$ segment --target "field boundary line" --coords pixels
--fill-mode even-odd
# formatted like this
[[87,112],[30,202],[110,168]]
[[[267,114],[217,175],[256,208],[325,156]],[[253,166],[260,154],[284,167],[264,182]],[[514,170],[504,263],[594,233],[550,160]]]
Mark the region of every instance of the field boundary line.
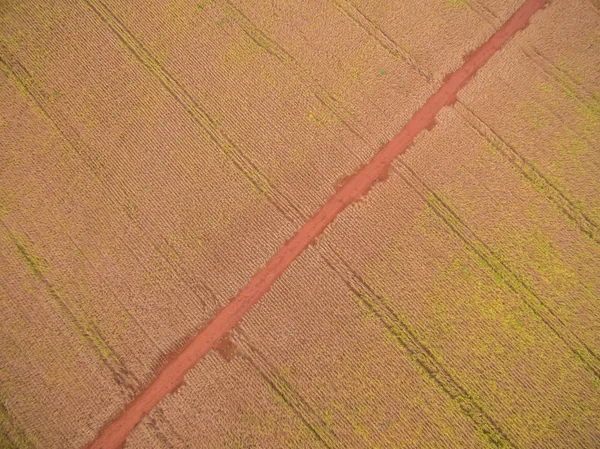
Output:
[[[252,364],[271,387],[290,407],[319,439],[326,447],[338,447],[334,443],[335,440],[332,435],[322,435],[324,429],[310,423],[321,421],[315,418],[314,412],[308,412],[310,418],[306,418],[299,404],[306,404],[305,400],[295,393],[288,384],[286,388],[279,388],[278,385],[281,385],[281,379],[277,380],[272,374],[266,374],[274,371],[267,371],[264,364],[260,365],[253,361]],[[303,69],[291,55],[282,47],[266,35],[259,29],[255,27],[249,18],[227,0],[221,4],[234,16],[236,21],[245,34],[249,36],[255,43],[282,62],[291,63],[295,64],[300,72],[300,76],[303,76]],[[470,396],[462,387],[458,387],[462,390],[461,396],[453,397],[457,403],[461,401],[460,407],[475,424],[478,430],[482,431],[491,441],[507,441],[502,432],[493,424],[489,421],[489,417],[483,418],[476,417],[481,414],[481,408],[474,405]],[[341,120],[341,114],[337,111],[337,107],[323,98],[330,98],[329,94],[318,87],[318,86],[313,80],[309,80],[312,88],[317,88],[313,93],[315,97],[331,111]],[[429,76],[424,71],[420,69],[408,54],[403,54],[401,49],[390,39],[390,44],[394,46],[387,49],[397,56],[400,54],[402,59],[410,64],[413,68],[418,70],[424,76]],[[293,224],[297,224],[300,220],[304,221],[307,217],[302,214],[299,220],[284,213],[284,215]],[[266,195],[269,190],[277,192],[277,190],[272,186],[265,190],[263,183],[258,183],[257,188]],[[331,258],[321,254],[328,265],[332,266]],[[248,345],[236,340],[248,353],[250,350]],[[148,58],[154,59],[142,46],[142,44],[136,41],[146,54]],[[497,443],[497,447],[510,447],[515,445],[508,445],[504,443]],[[358,133],[346,123],[342,123],[356,135]],[[282,202],[276,200],[277,196],[271,195],[271,201]],[[334,272],[341,276],[341,270],[334,268]],[[132,34],[122,25],[124,31],[130,35]],[[384,326],[387,327],[386,321],[380,318]],[[447,391],[450,387],[446,385],[443,391]],[[289,208],[279,207],[280,211],[284,210]],[[172,96],[177,95],[168,89]],[[183,95],[188,95],[187,91],[183,91]],[[180,102],[185,108],[186,102]],[[289,393],[289,395],[285,397],[284,392]],[[134,51],[132,47],[128,46],[132,52]],[[256,354],[256,349],[251,353]],[[166,73],[166,71],[160,67],[160,69]],[[108,14],[113,14],[109,10]],[[380,33],[385,37],[385,33]],[[398,47],[398,51],[393,50]],[[142,62],[142,58],[137,58]],[[175,79],[173,83],[178,83]],[[430,353],[429,349],[424,349]],[[466,412],[467,408],[471,411]],[[157,61],[155,65],[159,65]],[[363,137],[359,136],[363,141]],[[285,197],[285,201],[289,201]],[[113,32],[118,32],[113,29]],[[154,71],[151,72],[156,75]]]
[[421,342],[407,324],[401,320],[384,298],[376,293],[347,263],[331,246],[325,243],[320,243],[318,249],[327,265],[337,274],[363,305],[367,307],[379,320],[385,328],[400,344],[407,354],[409,359],[420,368],[423,374],[433,381],[437,387],[443,391],[460,411],[471,421],[477,431],[481,433],[494,447],[503,448],[515,448],[516,446],[480,405],[473,398],[464,387],[459,384],[425,344]]
[[537,191],[547,198],[566,216],[575,223],[581,232],[585,234],[596,243],[600,245],[600,227],[578,207],[563,193],[537,168],[504,140],[488,125],[461,101],[457,100],[454,106],[456,111],[471,128],[488,142],[490,146],[516,169],[528,182]]
[[271,288],[274,283],[309,245],[314,244],[316,240],[342,211],[365,196],[375,183],[384,179],[396,158],[412,145],[417,135],[434,124],[436,116],[443,107],[450,105],[456,100],[456,95],[504,44],[509,39],[529,24],[529,18],[545,5],[546,0],[526,0],[517,12],[477,50],[473,52],[461,67],[447,78],[444,83],[411,118],[404,128],[365,165],[347,179],[322,207],[309,218],[305,223],[250,280],[226,306],[180,350],[175,353],[153,380],[122,412],[116,419],[109,423],[87,447],[91,449],[116,449],[124,444],[129,434],[146,415],[167,395],[173,392],[183,383],[185,375],[226,335],[236,327],[247,313]]
[[[503,146],[502,151],[498,146],[494,146],[508,161],[515,165],[525,178],[540,189],[549,192],[548,198],[552,201],[570,218],[576,222],[580,230],[596,241],[600,243],[600,237],[597,226],[541,173],[536,168],[505,142],[464,104],[458,99],[453,106],[466,123],[471,125],[478,133],[492,144],[496,141]],[[429,82],[433,82],[433,76],[427,76],[430,72],[420,68],[415,60],[410,58],[391,37],[384,32],[373,22],[347,0],[333,0],[342,11],[368,33],[374,37],[395,56],[404,55],[403,60],[416,69]],[[479,14],[487,14],[499,22],[498,18],[486,7],[477,2],[468,5]],[[468,234],[459,232],[450,225],[451,221],[438,214],[442,221],[462,239]],[[444,204],[444,209],[462,223],[464,228],[468,229],[457,214],[448,206]],[[283,48],[278,46],[278,50],[288,55],[290,60],[298,64],[292,56]],[[584,348],[580,348],[583,354],[592,355],[591,350],[584,345]],[[259,30],[261,37],[269,42],[275,42]],[[433,190],[419,179],[420,184],[424,186],[437,198]],[[496,261],[499,259],[488,249],[487,253],[492,254],[492,260]],[[487,265],[494,269],[495,262],[486,261]],[[479,238],[469,240],[485,245]],[[527,287],[532,294],[542,303],[538,296]],[[569,346],[565,341],[566,345],[577,354],[578,352]],[[247,17],[242,14],[245,19],[253,26]],[[553,333],[557,334],[557,330],[551,327]],[[551,310],[544,304],[545,308],[553,314]],[[582,344],[580,340],[573,334],[576,339]],[[520,285],[526,286],[519,280]],[[597,368],[593,372],[597,375]],[[469,234],[474,235],[470,230]],[[225,0],[228,4],[230,0]],[[413,171],[413,176],[417,175]],[[513,274],[513,279],[517,276]],[[565,327],[565,332],[569,332]],[[475,247],[474,243],[470,246]],[[423,197],[427,200],[427,196]],[[540,317],[536,311],[532,309]]]
[[521,299],[532,311],[571,351],[583,364],[586,368],[596,379],[600,381],[600,361],[591,349],[575,334],[564,323],[521,278],[514,273],[462,220],[443,200],[424,183],[412,169],[402,161],[394,163],[394,170],[432,209],[438,216],[489,268],[496,277],[502,280],[505,285],[521,298]]
[[[557,335],[593,376],[600,379],[600,362],[594,353],[578,336],[568,329],[564,322],[547,306],[532,289],[528,286],[477,237],[463,222],[456,212],[444,203],[442,208],[432,206],[430,198],[419,190],[419,186],[426,189],[437,201],[441,201],[438,195],[415,174],[407,165],[401,162],[394,165],[394,170],[398,172],[408,185],[412,187],[436,211],[436,215],[462,240],[478,254],[495,274],[502,277],[507,286],[521,297],[524,302],[533,312],[553,333]],[[464,103],[457,99],[453,106],[463,120],[481,136],[491,143],[497,151],[527,179],[532,187],[538,186],[537,190],[544,191],[546,197],[551,200],[570,221],[574,221],[581,232],[596,243],[600,243],[600,229],[581,209],[577,207],[538,170],[509,145],[467,107]],[[410,171],[402,176],[402,167]],[[413,178],[413,184],[409,182],[407,178]]]

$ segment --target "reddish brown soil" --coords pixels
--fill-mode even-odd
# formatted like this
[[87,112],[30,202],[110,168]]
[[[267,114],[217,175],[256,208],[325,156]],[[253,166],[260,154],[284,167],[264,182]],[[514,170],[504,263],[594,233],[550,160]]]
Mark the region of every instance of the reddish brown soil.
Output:
[[395,158],[407,149],[417,135],[434,123],[435,117],[442,108],[453,103],[458,92],[508,39],[527,26],[530,17],[545,4],[546,0],[528,0],[485,44],[468,57],[462,67],[447,78],[442,86],[411,119],[402,131],[339,189],[321,209],[306,222],[300,229],[249,282],[231,302],[178,353],[170,361],[147,388],[132,401],[118,418],[106,427],[97,439],[87,447],[98,449],[118,448],[123,445],[128,435],[141,420],[163,398],[181,385],[185,375],[223,336],[237,325],[251,307],[255,305],[289,266],[325,229],[347,206],[357,201],[368,192],[372,185],[387,172]]

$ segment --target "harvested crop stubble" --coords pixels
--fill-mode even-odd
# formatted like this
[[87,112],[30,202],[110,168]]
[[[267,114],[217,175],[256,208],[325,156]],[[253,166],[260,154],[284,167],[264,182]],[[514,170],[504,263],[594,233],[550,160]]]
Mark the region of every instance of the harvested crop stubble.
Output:
[[[322,444],[302,421],[300,417],[291,412],[282,398],[278,396],[261,375],[249,362],[239,357],[235,357],[227,363],[217,352],[208,355],[206,359],[191,371],[186,382],[177,393],[165,401],[162,414],[171,424],[157,423],[158,432],[173,446],[203,449],[216,447],[233,448],[256,447],[298,448],[323,448]],[[158,439],[140,425],[129,437],[125,449],[144,449],[150,447],[160,447]],[[143,422],[154,421],[159,417],[155,409]]]

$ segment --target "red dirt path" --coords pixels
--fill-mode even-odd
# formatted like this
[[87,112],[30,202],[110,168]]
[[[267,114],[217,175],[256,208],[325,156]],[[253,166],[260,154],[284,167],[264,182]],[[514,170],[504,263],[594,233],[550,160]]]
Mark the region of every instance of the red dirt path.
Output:
[[531,16],[545,5],[548,0],[526,0],[519,10],[481,47],[467,57],[465,63],[455,72],[446,78],[443,84],[414,115],[401,132],[378,152],[371,161],[346,180],[336,192],[298,231],[225,307],[183,348],[175,354],[154,379],[125,409],[113,422],[106,426],[98,437],[89,445],[87,449],[116,449],[123,446],[128,435],[161,399],[178,388],[182,384],[185,374],[191,369],[231,330],[239,323],[247,312],[267,293],[273,284],[289,266],[326,228],[345,208],[367,194],[373,184],[379,180],[384,179],[394,159],[404,152],[419,133],[435,124],[435,117],[442,108],[455,102],[457,94],[494,53],[500,50],[507,40],[526,27]]

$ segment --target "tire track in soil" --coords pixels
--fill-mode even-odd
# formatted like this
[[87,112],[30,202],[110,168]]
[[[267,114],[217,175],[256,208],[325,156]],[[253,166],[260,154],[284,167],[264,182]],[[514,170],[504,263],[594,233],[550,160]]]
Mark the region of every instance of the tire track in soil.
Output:
[[459,100],[454,105],[455,110],[472,129],[489,143],[491,147],[513,166],[534,188],[552,202],[566,216],[575,223],[579,230],[596,243],[600,245],[600,229],[585,212],[568,198],[536,167],[505,141],[467,106]]
[[0,396],[0,447],[4,449],[35,449],[39,448],[38,442],[28,434],[20,424],[14,418],[7,408],[3,398]]
[[[29,253],[22,242],[15,237],[10,229],[1,219],[0,224],[4,227],[14,245],[29,267],[35,277],[43,283],[58,309],[75,327],[84,340],[92,346],[97,355],[107,367],[111,373],[117,385],[130,397],[135,397],[143,384],[135,374],[127,368],[124,362],[106,341],[96,324],[85,320],[72,310],[64,299],[60,296],[59,291],[44,275],[37,265],[36,256]],[[63,140],[80,158],[97,179],[100,178],[92,163],[88,162],[77,149],[74,143],[62,130],[43,105],[38,91],[35,95],[28,80],[32,79],[25,67],[13,59],[10,65],[4,58],[9,59],[3,46],[0,44],[0,67],[7,77],[15,82],[21,91],[32,101],[34,108],[38,110],[42,116],[52,124]],[[172,445],[162,434],[158,429],[155,422],[151,422],[149,427],[153,427],[159,441],[168,449],[173,449]],[[149,339],[158,347],[158,346],[134,316],[123,306],[124,310],[130,315]],[[144,266],[135,253],[129,246],[125,245],[140,266]],[[129,218],[147,240],[148,238],[128,213]],[[151,244],[163,258],[165,257],[151,241]],[[69,238],[75,247],[78,247],[69,234]],[[113,293],[116,300],[122,305],[117,296]],[[172,432],[176,437],[182,439],[177,433]],[[214,292],[207,290],[211,295],[215,297]],[[92,265],[84,254],[85,258],[92,267]],[[170,261],[166,262],[172,267]],[[168,427],[172,427],[166,422]],[[189,287],[194,294],[193,289]]]
[[293,65],[302,84],[310,86],[308,89],[313,97],[323,105],[344,127],[365,144],[370,143],[362,136],[366,134],[364,129],[358,130],[347,120],[344,117],[348,115],[336,98],[316,82],[304,67],[284,48],[258,28],[244,13],[229,0],[222,0],[218,5],[228,12],[243,32],[261,48],[271,54],[283,64],[289,64]]
[[[136,229],[169,267],[172,273],[196,298],[204,307],[208,306],[200,296],[198,289],[189,284],[189,273],[183,268],[183,274],[179,272],[176,265],[166,256],[155,241],[145,233],[139,222],[129,210],[121,204],[117,198],[121,198],[124,192],[115,192],[102,182],[100,163],[86,156],[79,148],[77,136],[60,126],[57,120],[52,117],[44,104],[48,99],[43,91],[31,81],[33,79],[25,67],[18,61],[0,44],[0,68],[18,85],[19,89],[31,99],[34,107],[53,127],[68,146],[79,157],[90,172],[97,180],[101,186],[108,191],[110,195],[104,194],[103,196],[110,199],[115,207],[124,213]],[[203,291],[211,297],[216,299],[216,294],[203,281],[198,281]],[[152,274],[140,260],[132,249],[126,245],[129,251],[139,264],[156,281]],[[181,260],[181,256],[165,238],[163,244]],[[215,307],[219,304],[215,302],[211,305]],[[160,286],[160,282],[155,283]]]
[[[583,91],[590,99],[596,96],[586,88],[576,81],[573,75],[555,65],[540,52],[536,47],[530,43],[527,47],[520,46],[521,52],[540,68],[539,69],[557,84],[572,98],[578,101],[584,108],[593,109],[590,105],[586,103],[586,99],[577,91]],[[501,25],[500,19],[478,0],[470,0],[469,7],[486,21],[493,27],[496,28]]]
[[[306,404],[305,400],[298,395],[284,397],[283,392],[293,391],[289,385],[273,378],[273,371],[262,370],[257,363],[252,363],[271,388],[288,404],[293,412],[298,416],[326,447],[339,447],[340,443],[332,434],[327,434],[320,418],[313,412],[304,413],[298,404]],[[137,59],[145,65],[153,67],[152,73],[168,80],[162,83],[171,95],[184,107],[196,103],[183,87],[179,90],[170,89],[166,86],[178,84],[162,67],[124,25],[119,21],[112,30],[122,42],[133,41],[128,47],[134,54],[139,51],[141,56],[136,55]],[[289,200],[258,171],[253,163],[246,171],[243,167],[243,162],[238,164],[239,158],[231,159],[240,171],[245,175],[292,224],[299,226],[308,218],[291,204]],[[247,36],[259,46],[281,62],[293,64],[304,76],[304,70],[287,51],[257,28],[244,13],[226,0],[220,4],[234,19]],[[317,89],[312,92],[314,97],[328,109],[355,135],[365,142],[361,134],[341,118],[343,114],[335,104],[336,100],[326,91],[311,80],[308,82]],[[432,78],[431,74],[420,69],[414,60],[384,33],[375,33],[376,38],[385,43],[392,55],[400,57],[427,78]],[[106,22],[112,18],[119,20],[105,5],[99,5],[104,8],[104,14],[100,17]],[[214,122],[209,125],[205,121],[198,123],[207,131],[206,126],[212,126],[215,133],[222,134]],[[320,255],[330,267],[335,262],[324,254]],[[347,14],[357,14],[357,10],[343,11]],[[193,118],[199,111],[188,111]],[[482,434],[487,434],[485,426],[481,426]],[[291,210],[297,211],[297,214],[285,214]],[[339,276],[344,270],[333,270]],[[178,95],[190,97],[181,100]],[[495,429],[495,434],[502,434],[499,430]],[[240,151],[237,155],[246,158]],[[122,37],[116,29],[121,29]],[[99,15],[99,11],[93,10]],[[147,65],[144,61],[150,61]],[[200,114],[206,114],[201,110]]]
[[132,373],[126,369],[123,363],[115,353],[102,335],[100,331],[94,323],[84,319],[77,310],[75,310],[69,302],[62,297],[59,291],[43,272],[39,258],[31,253],[28,248],[30,241],[26,242],[16,236],[4,222],[0,220],[3,229],[34,277],[44,286],[51,298],[54,306],[77,330],[78,334],[82,336],[84,340],[90,344],[96,354],[103,362],[112,374],[115,381],[129,396],[133,397],[137,381]]
[[586,98],[577,91],[584,92],[589,98],[594,98],[594,94],[574,78],[572,74],[554,64],[547,58],[536,48],[532,46],[530,50],[522,48],[521,50],[523,54],[534,62],[539,68],[543,72],[551,79],[566,93],[572,98],[576,100],[583,106],[589,109],[594,109],[586,102]]
[[[343,447],[337,439],[324,425],[314,412],[310,411],[304,400],[286,383],[281,378],[275,377],[274,371],[269,372],[261,369],[259,363],[250,364],[256,369],[269,385],[302,421],[323,445],[327,447]],[[287,198],[278,191],[256,168],[252,163],[244,168],[245,156],[241,152],[229,155],[239,157],[229,157],[242,172],[256,187],[261,192],[266,196],[270,196],[269,200],[290,222],[298,226],[306,220],[306,216],[300,213]],[[232,5],[228,3],[230,7],[230,12],[234,11],[239,21],[246,20],[244,32],[258,45],[280,60],[289,62],[294,59],[285,50],[281,51],[272,41],[261,34],[259,30],[253,29],[248,19]],[[42,111],[43,115],[53,123],[70,146],[74,146],[66,137],[55,122],[41,105],[40,101],[34,97],[24,80],[31,78],[24,67],[19,67],[23,73],[21,77],[17,76],[9,65],[0,58],[0,64],[4,64],[12,73],[20,88],[33,97],[36,104]],[[168,448],[172,448],[171,444],[160,429],[159,423],[169,423],[161,409],[158,409],[158,419],[152,416],[147,424],[152,429],[160,442]],[[146,52],[142,45],[136,39],[136,44],[144,52],[143,57],[136,58],[145,65],[149,66],[143,61],[150,61],[151,66],[156,66],[157,70],[164,70],[160,65],[150,54]],[[163,82],[168,91],[185,108],[186,104],[195,103],[183,88],[178,92],[188,96],[190,101],[181,100],[177,95],[177,91],[171,89]],[[325,92],[315,93],[315,98],[327,107],[332,108],[329,101],[335,101]],[[140,382],[134,377],[126,388],[127,393],[132,396],[138,391]],[[201,110],[192,110],[186,109],[193,119],[200,111],[200,115],[205,113]],[[170,261],[157,246],[153,244],[155,250],[171,265]],[[126,211],[128,218],[137,226],[138,224],[134,217]],[[232,147],[219,146],[227,155],[229,150],[233,151]],[[210,290],[209,291],[214,300],[213,304],[218,304],[215,293]],[[213,122],[214,127],[213,131],[218,135],[220,131]],[[179,254],[166,242],[170,249],[180,258]],[[124,26],[123,27],[131,39],[135,39]],[[120,359],[120,371],[126,370]],[[169,81],[170,75],[164,71],[164,77]],[[178,81],[172,80],[169,84],[176,85]],[[207,132],[205,121],[201,125]],[[359,134],[346,125],[357,136]],[[285,211],[298,211],[291,214]],[[135,52],[132,47],[128,46],[131,51]],[[126,44],[126,39],[120,40]],[[177,270],[172,266],[174,273]],[[175,434],[182,442],[181,437]],[[207,121],[211,119],[206,115]],[[252,354],[258,354],[255,350]],[[282,54],[288,56],[283,58]],[[156,75],[153,69],[152,73]],[[113,32],[117,33],[113,28]]]
[[230,342],[235,346],[234,355],[240,357],[252,366],[286,406],[290,408],[293,412],[303,423],[317,440],[325,447],[332,449],[345,447],[333,430],[329,429],[327,425],[300,394],[296,392],[290,384],[278,373],[276,369],[258,349],[250,343],[248,338],[242,330],[238,329],[234,329],[231,333]]
[[[259,368],[265,364],[252,363],[253,368],[255,368],[271,387],[319,440],[327,447],[343,447],[336,437],[329,432],[320,419],[317,418],[315,412],[310,411],[306,403],[297,393],[293,393],[293,389],[280,378],[275,376],[274,371],[268,372]],[[17,65],[20,76],[0,57],[0,64],[18,84],[20,89],[30,96],[46,119],[50,120],[68,144],[74,148],[74,144],[70,141],[42,105],[40,99],[31,92],[31,87],[27,81],[31,78],[26,69],[17,62],[12,60],[13,66]],[[133,397],[138,390],[141,383],[131,372],[126,369],[124,363],[111,351],[114,356],[110,359],[117,363],[117,367],[108,366],[117,382],[129,396]],[[160,429],[160,425],[166,423],[172,433],[180,441],[184,441],[173,429],[161,409],[157,407],[158,417],[150,417],[148,425],[162,444],[169,449],[173,447],[169,440]],[[280,211],[291,209],[285,205],[290,204],[285,197],[278,196],[276,190],[267,186],[259,179],[256,184],[260,191],[264,194],[271,190],[276,193],[271,200],[280,205]],[[303,215],[291,216],[287,214],[283,214],[289,221],[299,226],[307,218]],[[153,244],[154,249],[171,265],[170,261],[157,246]],[[116,373],[126,373],[129,380],[126,384]],[[127,210],[126,216],[139,228],[137,221]],[[213,298],[213,305],[219,304],[213,291],[207,289]],[[180,256],[169,243],[165,242],[176,255]],[[141,266],[141,263],[134,252],[130,251]],[[251,170],[252,176],[256,177],[257,170]],[[94,341],[104,341],[99,335]],[[302,408],[296,404],[305,404]],[[97,174],[94,169],[90,167],[96,176]],[[132,316],[136,323],[138,318]],[[172,266],[174,273],[177,270]],[[106,364],[108,359],[103,359]],[[83,156],[79,155],[85,161]]]
[[335,4],[341,12],[354,22],[365,32],[370,35],[386,50],[395,58],[399,58],[415,70],[427,81],[431,83],[435,80],[432,73],[423,67],[400,45],[390,36],[367,17],[355,6],[347,0],[333,0]]
[[[576,334],[569,330],[563,321],[542,301],[540,297],[515,274],[506,263],[501,261],[466,225],[454,210],[440,200],[438,195],[401,161],[405,169],[412,172],[409,176],[401,176],[408,185],[427,201],[442,221],[482,259],[492,272],[501,277],[508,287],[520,296],[524,302],[567,347],[593,376],[600,380],[600,359]],[[588,237],[593,241],[600,244],[600,227],[590,219],[587,214],[564,194],[539,170],[506,142],[461,101],[457,99],[453,106],[467,125],[484,138],[537,190],[542,192],[572,222]],[[429,197],[419,192],[419,188],[425,189],[436,200],[434,205]],[[482,6],[479,10],[483,9],[496,18],[488,9]],[[413,178],[412,184],[407,180]],[[582,105],[584,100],[579,96]]]
[[[540,52],[535,47],[531,47],[531,51],[522,48],[521,51],[530,61],[534,63],[550,82],[554,84],[559,90],[576,104],[578,108],[585,110],[585,113],[593,115],[597,114],[600,103],[600,96],[591,92],[575,80],[572,75],[555,65]],[[541,106],[560,120],[565,121],[564,117],[546,98],[538,102]],[[594,144],[586,133],[581,133],[569,126],[566,127],[573,133],[577,135],[593,147]],[[593,223],[596,229],[600,228],[597,223]]]
[[[231,139],[216,123],[210,116],[193,98],[189,93],[145,48],[120,20],[117,16],[112,13],[104,3],[99,0],[84,0],[93,12],[102,20],[143,66],[147,68],[160,82],[169,93],[186,111],[216,145],[224,156],[231,161],[242,174],[260,191],[269,199],[273,196],[271,190],[275,191],[275,186],[261,173],[259,169],[234,143]],[[292,218],[294,224],[303,222],[303,215],[283,193],[277,191],[277,196],[284,200],[279,202],[270,201],[284,216]]]
[[179,351],[175,353],[153,380],[122,412],[118,417],[104,428],[95,440],[88,445],[88,449],[115,449],[121,447],[130,433],[160,400],[177,389],[183,383],[185,374],[195,366],[223,337],[237,326],[244,316],[270,289],[273,284],[302,252],[319,237],[328,226],[345,208],[361,199],[376,182],[384,180],[394,160],[408,148],[418,134],[435,124],[435,117],[442,108],[455,102],[457,94],[486,62],[515,34],[527,26],[531,16],[545,5],[546,0],[526,0],[517,12],[479,48],[468,56],[460,68],[445,79],[444,83],[413,116],[400,133],[386,145],[365,165],[352,175],[270,260],[226,306]]
[[[102,335],[101,331],[93,321],[87,320],[61,296],[58,289],[44,274],[40,267],[38,258],[26,248],[27,243],[19,240],[1,219],[0,223],[6,232],[10,240],[15,246],[19,254],[27,265],[34,278],[41,282],[52,299],[55,308],[68,320],[78,333],[92,348],[95,354],[109,370],[115,382],[127,396],[133,398],[143,384],[136,375],[128,369],[122,360]],[[164,436],[157,426],[150,424],[161,443],[168,449],[174,449],[171,443]]]
[[470,9],[492,25],[493,28],[495,29],[502,25],[500,18],[492,11],[486,6],[480,2],[476,0],[470,0],[467,4]]
[[[315,85],[314,81],[304,74],[304,70],[290,53],[256,27],[246,15],[227,0],[220,3],[247,36],[261,48],[283,63],[294,64],[296,69],[309,80],[309,84],[317,88],[311,93],[326,107],[355,135],[365,142],[363,136],[341,118],[343,113],[339,111],[334,99],[323,89]],[[282,396],[283,391],[292,391],[288,383],[284,389],[276,386],[283,385],[280,380],[273,380],[273,370],[261,369],[259,364],[251,363],[270,386],[290,407],[293,412],[301,419],[326,447],[337,447],[340,443],[331,435],[323,435],[322,421],[313,412],[303,413],[297,404],[306,404],[305,400],[295,393],[294,398]],[[377,39],[394,57],[399,57],[429,81],[433,80],[432,74],[420,68],[414,59],[386,34],[372,25],[366,17],[346,1],[341,0],[335,2],[344,13]],[[477,429],[491,441],[508,442],[502,432],[472,400],[462,387],[458,386],[462,394],[450,397],[457,402],[461,401],[459,407],[475,424]],[[260,176],[255,185],[280,211],[295,209],[299,215],[283,214],[291,223],[298,226],[308,218],[291,205],[288,199],[252,166],[249,171],[245,171],[236,164],[245,176],[254,181],[251,176]],[[128,39],[135,40],[129,47],[132,52],[136,46],[143,55],[136,58],[140,61],[147,60],[160,71],[159,75],[168,79],[170,76],[123,24],[119,21],[118,25],[124,35],[119,37],[123,43]],[[339,257],[332,257],[325,252],[320,251],[320,255],[330,267],[339,266],[334,271],[344,282],[348,282],[343,276],[344,271]],[[168,90],[182,106],[195,102],[183,88],[179,91]],[[102,18],[105,22],[112,16],[115,20],[120,20],[104,5],[105,14]],[[412,335],[419,347],[425,349],[418,354],[432,353]],[[175,96],[179,94],[189,96],[189,99],[180,99]],[[389,329],[388,323],[377,314],[384,326]],[[367,290],[373,292],[372,288],[361,281]],[[222,132],[213,124],[215,133]],[[510,447],[503,443],[498,447]],[[250,353],[260,356],[255,350]],[[476,419],[480,414],[484,419]],[[116,26],[111,30],[117,33]],[[447,392],[450,387],[442,388]],[[178,82],[174,80],[169,83],[174,84]],[[358,296],[364,303],[364,297]],[[465,412],[467,405],[469,412]]]
[[[513,148],[498,148],[494,143],[499,142],[507,146],[504,140],[480,119],[474,112],[470,111],[470,117],[465,117],[461,113],[461,117],[472,127],[471,118],[475,119],[479,125],[486,125],[486,140],[493,139],[492,146],[514,167],[528,180],[533,188],[543,190],[546,197],[556,205],[569,221],[574,221],[580,230],[595,242],[600,244],[600,225],[591,220],[587,214],[554,185],[550,183],[547,177],[530,163]],[[387,50],[394,56],[402,47],[397,43],[370,19],[361,12],[347,0],[333,0],[338,4],[343,4],[342,11],[355,22],[366,32],[372,36]],[[523,53],[539,66],[541,70],[549,76],[584,107],[590,108],[583,97],[576,92],[580,88],[568,75],[555,67],[536,49],[532,48],[530,52],[522,48]],[[471,0],[468,5],[470,9],[480,16],[494,28],[501,26],[501,20],[482,3],[475,0]],[[427,81],[431,83],[437,82],[435,78],[426,68],[420,67],[414,58],[405,53],[400,53],[403,59]],[[462,107],[463,113],[467,106],[458,99],[454,107]],[[560,72],[564,77],[557,77],[556,71]],[[478,134],[481,134],[480,128],[475,128]],[[385,41],[377,36],[385,36]],[[356,11],[351,14],[347,11]],[[354,18],[360,16],[360,20]],[[592,96],[589,92],[585,92]]]
[[419,177],[411,168],[401,160],[394,164],[393,169],[429,206],[451,231],[463,241],[467,247],[485,263],[490,271],[521,299],[542,322],[552,331],[595,378],[600,382],[600,361],[595,353],[578,337],[565,324],[520,277],[511,270],[504,261],[489,248],[435,192],[423,181]]
[[321,243],[318,248],[327,264],[343,281],[347,286],[368,309],[379,319],[386,329],[400,344],[409,357],[419,368],[422,373],[431,380],[447,395],[458,408],[472,423],[476,429],[492,446],[500,448],[513,448],[517,447],[502,430],[498,424],[493,420],[468,392],[450,373],[436,357],[426,345],[421,342],[416,334],[406,323],[402,321],[383,297],[375,292],[346,262],[330,245]]
[[[419,194],[433,209],[442,222],[484,261],[491,271],[503,279],[505,284],[522,299],[538,318],[542,320],[564,343],[594,376],[600,377],[600,366],[594,352],[572,332],[566,326],[542,300],[495,254],[471,230],[450,207],[441,200],[439,196],[408,167],[401,162],[400,168],[394,167],[405,183]],[[472,111],[458,99],[454,105],[460,117],[516,167],[527,180],[558,206],[560,210],[576,223],[580,230],[595,241],[600,242],[600,234],[597,227],[586,214],[553,185],[543,174],[504,141]],[[339,9],[365,31],[372,36],[395,57],[399,56],[429,82],[433,82],[434,78],[430,72],[424,69],[389,36],[347,0],[334,0]],[[474,1],[468,7],[492,24],[501,22],[497,16],[481,3]],[[285,49],[277,46],[277,53],[287,55],[289,60],[296,62]],[[274,45],[273,40],[254,28],[254,32],[261,33],[262,39]],[[333,258],[327,256],[327,252],[319,254],[331,266]],[[343,270],[334,270],[343,280]],[[426,192],[436,200],[432,202]]]

